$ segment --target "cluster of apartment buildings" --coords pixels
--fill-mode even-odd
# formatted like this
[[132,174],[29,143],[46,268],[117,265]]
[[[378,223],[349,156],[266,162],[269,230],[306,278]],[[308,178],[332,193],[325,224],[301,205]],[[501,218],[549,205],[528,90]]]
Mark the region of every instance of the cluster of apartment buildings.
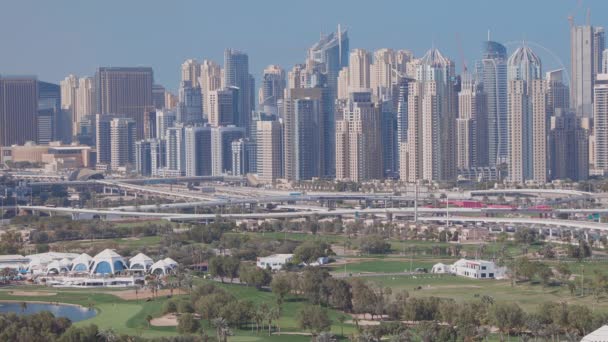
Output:
[[[52,140],[72,141],[96,147],[95,162],[97,169],[116,171],[135,171],[144,176],[187,176],[256,174],[261,181],[272,182],[281,179],[296,181],[324,178],[353,181],[394,178],[410,182],[423,181],[438,182],[458,179],[545,183],[554,179],[584,180],[590,175],[603,175],[608,168],[608,50],[604,51],[605,35],[602,27],[571,25],[571,76],[563,69],[543,71],[542,62],[529,43],[523,42],[510,56],[502,44],[489,40],[483,43],[481,57],[470,71],[465,67],[461,74],[456,74],[454,62],[433,47],[420,58],[406,50],[379,49],[373,52],[349,48],[348,32],[341,29],[324,36],[308,50],[305,61],[287,71],[274,64],[264,69],[256,97],[255,79],[250,72],[248,54],[232,49],[225,50],[223,66],[213,61],[186,60],[181,67],[181,81],[177,97],[155,84],[152,68],[128,68],[100,67],[93,77],[68,76],[59,86],[40,82],[33,78],[0,78],[0,117],[5,124],[0,134],[0,146],[23,145],[27,140],[47,144]],[[24,101],[11,101],[17,96]]]

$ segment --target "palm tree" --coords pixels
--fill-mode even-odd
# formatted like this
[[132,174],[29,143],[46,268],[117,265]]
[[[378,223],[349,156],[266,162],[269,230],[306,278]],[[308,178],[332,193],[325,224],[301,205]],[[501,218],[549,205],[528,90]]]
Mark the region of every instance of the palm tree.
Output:
[[413,337],[410,331],[408,330],[404,330],[398,334],[389,336],[389,341],[392,342],[411,342],[413,341]]
[[280,328],[278,324],[278,321],[281,315],[281,311],[279,306],[275,306],[271,308],[270,309],[268,313],[269,317],[269,336],[271,335],[271,331],[270,326],[271,328],[271,323],[274,319],[276,325],[277,325],[278,334],[280,335]]
[[321,332],[316,338],[316,342],[335,342],[336,340],[331,332]]
[[147,315],[146,318],[145,318],[148,323],[148,326],[150,329],[151,325],[151,320],[154,318],[150,315]]
[[340,323],[341,327],[341,336],[344,337],[343,328],[344,328],[343,325],[346,320],[347,317],[344,315],[339,315],[338,318],[338,322]]
[[368,332],[364,332],[357,337],[357,342],[377,342],[377,339],[373,335]]
[[106,329],[98,332],[98,336],[100,337],[102,341],[107,342],[114,342],[118,341],[118,338],[115,332],[111,329]]
[[487,341],[488,339],[488,337],[491,331],[490,330],[487,326],[481,326],[477,328],[477,333],[476,331],[477,336],[480,340],[484,340]]
[[212,325],[216,328],[216,332],[218,340],[218,341],[223,342],[227,340],[228,333],[231,332],[227,322],[224,318],[219,317],[212,320]]

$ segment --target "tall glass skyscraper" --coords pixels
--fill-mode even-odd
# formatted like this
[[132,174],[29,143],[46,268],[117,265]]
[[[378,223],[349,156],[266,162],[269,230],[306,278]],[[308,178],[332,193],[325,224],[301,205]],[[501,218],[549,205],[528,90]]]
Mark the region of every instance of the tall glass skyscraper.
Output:
[[490,166],[495,166],[507,160],[508,155],[509,137],[507,109],[507,66],[506,61],[507,57],[506,48],[500,43],[488,40],[482,43],[482,59],[476,63],[477,82],[481,84],[487,96],[488,140],[489,144],[488,149]]
[[308,59],[316,63],[319,68],[322,75],[322,80],[316,80],[317,87],[324,85],[326,89],[323,93],[323,112],[325,113],[322,124],[324,145],[325,155],[321,172],[323,177],[335,177],[335,100],[337,97],[338,76],[341,69],[348,66],[349,62],[349,40],[347,31],[342,29],[338,26],[337,32],[324,36],[308,50]]

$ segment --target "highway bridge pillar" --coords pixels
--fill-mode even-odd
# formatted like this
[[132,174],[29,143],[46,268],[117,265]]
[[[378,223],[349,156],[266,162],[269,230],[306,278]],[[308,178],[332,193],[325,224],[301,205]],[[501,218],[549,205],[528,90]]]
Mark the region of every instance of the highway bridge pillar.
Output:
[[328,208],[331,209],[335,209],[336,205],[335,201],[331,200],[328,200],[327,203]]

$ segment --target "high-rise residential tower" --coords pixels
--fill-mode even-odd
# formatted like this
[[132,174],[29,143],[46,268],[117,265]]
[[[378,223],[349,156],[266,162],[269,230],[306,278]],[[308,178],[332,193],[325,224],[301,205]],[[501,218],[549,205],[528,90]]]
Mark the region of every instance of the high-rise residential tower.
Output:
[[488,146],[486,96],[481,87],[472,76],[471,74],[465,73],[462,78],[462,85],[461,90],[458,95],[457,143],[458,150],[457,155],[457,163],[459,169],[464,169],[488,165]]
[[283,147],[282,124],[277,120],[261,120],[257,122],[257,139],[256,143],[257,147],[256,159],[257,163],[257,171],[259,179],[264,182],[274,182],[275,180],[283,177]]
[[588,130],[583,127],[583,118],[576,116],[574,112],[558,108],[550,119],[549,148],[550,153],[549,160],[551,179],[569,179],[573,181],[578,181],[587,180],[589,173],[589,153]]
[[143,116],[145,111],[149,108],[153,107],[152,97],[153,75],[152,69],[148,67],[99,67],[95,76],[95,85],[97,113],[104,115],[116,115],[133,119],[137,127],[137,135],[138,139],[143,139],[144,135],[143,122]]
[[488,161],[490,166],[496,166],[506,161],[508,157],[509,139],[508,113],[507,104],[507,55],[505,46],[497,42],[489,40],[483,42],[482,53],[482,59],[476,62],[476,76],[486,95],[487,102],[488,142]]
[[203,110],[204,116],[208,121],[209,111],[209,96],[210,92],[218,89],[222,87],[222,74],[220,65],[213,61],[208,60],[204,60],[201,66],[201,74],[199,82],[203,96]]
[[181,81],[184,82],[184,81],[189,82],[194,87],[198,86],[199,79],[201,75],[201,64],[197,60],[193,59],[188,59],[182,63],[181,68]]
[[547,182],[548,171],[547,162],[547,117],[546,102],[547,84],[542,78],[542,66],[539,57],[525,44],[511,55],[508,61],[508,98],[510,141],[509,156],[509,178],[511,182],[522,183],[530,180],[543,184]]
[[408,96],[408,126],[406,147],[402,149],[400,159],[404,158],[408,159],[399,162],[401,166],[406,165],[406,170],[401,170],[401,176],[408,181],[414,181],[421,179],[432,181],[442,181],[454,179],[456,175],[456,118],[457,114],[456,101],[453,84],[454,68],[453,62],[442,55],[437,49],[433,48],[426,53],[421,59],[416,74],[416,87],[411,87]]
[[110,123],[110,130],[111,158],[110,165],[112,170],[117,170],[122,167],[135,166],[136,158],[135,148],[136,136],[136,125],[133,119],[127,118],[113,118]]
[[273,114],[278,114],[278,102],[283,99],[286,83],[285,72],[279,65],[270,65],[263,71],[262,82],[259,92],[259,104],[264,111]]
[[321,88],[296,88],[287,90],[283,110],[284,128],[283,132],[284,154],[284,168],[285,178],[291,181],[307,180],[322,176],[323,164],[328,151],[322,148],[323,144],[323,117],[321,109],[323,105],[323,93]]
[[372,93],[369,91],[352,92],[343,110],[343,118],[336,122],[336,178],[342,180],[348,180],[356,182],[383,178],[383,164],[381,140],[381,123],[380,108],[372,102]]
[[0,77],[0,146],[9,146],[15,144],[23,145],[26,141],[37,141],[37,135],[38,94],[38,82],[36,78],[27,76],[19,77]]
[[239,127],[245,128],[248,135],[250,128],[250,121],[251,115],[254,105],[252,102],[252,96],[251,81],[249,71],[249,60],[247,54],[233,49],[226,49],[224,53],[224,87],[238,87],[236,116],[234,118],[234,123]]
[[372,55],[367,51],[363,49],[354,49],[350,52],[348,69],[349,71],[349,91],[358,91],[370,88],[371,75],[370,70],[372,62]]
[[598,74],[594,88],[594,129],[595,148],[594,152],[595,156],[595,168],[608,172],[608,74]]
[[593,101],[593,88],[597,74],[601,72],[601,67],[602,55],[605,44],[605,34],[603,28],[589,25],[579,26],[572,25],[570,30],[571,56],[571,74],[570,97],[573,107],[578,115],[584,117],[592,117]]
[[203,123],[203,112],[202,95],[200,87],[189,81],[183,81],[180,83],[179,94],[179,102],[177,110],[177,121],[188,124]]

